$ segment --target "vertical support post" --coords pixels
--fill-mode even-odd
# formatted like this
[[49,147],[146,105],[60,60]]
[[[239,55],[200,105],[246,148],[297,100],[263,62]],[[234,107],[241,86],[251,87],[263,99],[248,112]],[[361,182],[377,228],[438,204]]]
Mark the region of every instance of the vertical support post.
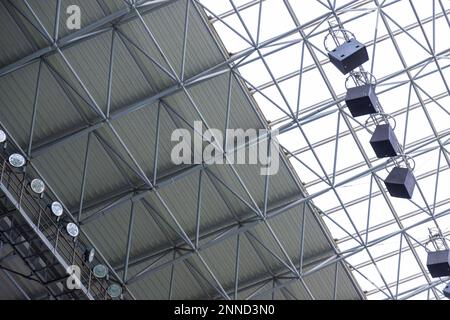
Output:
[[303,204],[302,215],[301,229],[300,240],[300,253],[299,272],[301,276],[303,273],[303,269],[304,251],[304,246],[305,230],[305,226],[306,218],[305,220],[306,212],[306,206],[307,205]]
[[109,118],[111,105],[112,87],[113,71],[114,63],[115,43],[116,33],[116,29],[113,28],[112,33],[111,43],[110,52],[110,59],[109,63],[108,80],[107,98],[106,113],[106,117]]
[[337,288],[338,284],[339,270],[339,263],[337,260],[335,270],[334,285],[333,296],[333,300],[337,300]]
[[225,156],[227,156],[228,148],[227,150],[228,139],[227,128],[228,130],[230,115],[231,107],[231,103],[232,83],[233,74],[230,69],[228,83],[227,99],[226,114],[224,133],[224,143],[223,148]]
[[198,245],[200,234],[200,226],[201,210],[202,194],[202,190],[203,186],[202,185],[202,180],[203,170],[202,168],[199,172],[198,194],[197,199],[197,204],[196,223],[196,228],[195,245],[195,249],[198,250]]
[[266,218],[267,214],[268,201],[269,185],[270,173],[269,175],[271,163],[271,149],[272,137],[269,136],[267,146],[267,168],[264,185],[264,198],[263,211],[263,215],[264,219]]
[[[400,234],[400,242],[399,251],[398,266],[397,271],[396,288],[395,298],[396,300],[398,299],[399,289],[400,276],[401,264],[402,248],[403,238],[403,234]],[[427,292],[430,293],[430,291]]]
[[125,260],[124,265],[123,282],[126,283],[127,279],[128,270],[129,264],[130,250],[131,252],[132,235],[134,222],[135,210],[135,203],[133,200],[131,203],[130,217],[128,230],[128,234],[126,252]]
[[154,157],[153,177],[153,186],[155,186],[156,188],[157,182],[157,177],[158,157],[159,152],[160,132],[160,125],[161,119],[160,121],[161,113],[161,102],[158,103],[157,115],[156,134],[155,142]]
[[41,80],[42,60],[43,59],[40,59],[39,64],[37,78],[35,91],[33,107],[32,116],[30,127],[29,139],[28,143],[27,156],[30,160],[31,158],[31,154],[33,137],[36,119],[39,93]]
[[234,300],[237,300],[238,298],[238,287],[239,277],[240,257],[240,234],[238,234],[236,238],[236,251],[235,270],[235,277],[234,282],[235,280],[234,295]]
[[86,180],[87,176],[87,172],[89,156],[90,145],[91,133],[89,133],[87,139],[86,149],[85,153],[83,169],[82,183],[81,188],[79,206],[78,214],[77,219],[77,223],[78,225],[81,219],[81,214],[83,209],[83,205],[85,188]]
[[54,33],[53,35],[54,41],[56,44],[59,38],[59,28],[61,9],[61,0],[57,0],[56,9],[56,11],[54,23]]
[[[175,264],[172,264],[171,269],[170,278],[169,291],[169,295],[168,300],[171,300],[172,298],[173,286],[174,278],[174,274]],[[176,250],[173,250],[173,260],[175,260],[176,256]]]
[[180,78],[181,82],[183,82],[185,77],[185,68],[186,52],[187,40],[189,21],[189,16],[190,0],[186,0],[185,22],[184,25],[183,43],[182,50],[181,72]]

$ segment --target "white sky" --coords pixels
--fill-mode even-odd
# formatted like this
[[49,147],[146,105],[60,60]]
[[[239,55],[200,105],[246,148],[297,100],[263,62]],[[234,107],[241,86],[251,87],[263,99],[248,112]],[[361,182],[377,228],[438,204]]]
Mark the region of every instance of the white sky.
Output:
[[[426,36],[436,55],[443,74],[437,72],[437,64],[433,61],[426,66],[412,69],[411,74],[415,79],[421,100],[427,102],[431,96],[443,95],[436,102],[426,103],[427,117],[414,90],[410,90],[409,82],[398,86],[409,78],[403,73],[380,84],[377,88],[378,97],[385,112],[395,115],[396,125],[395,132],[398,139],[408,149],[414,148],[416,141],[431,137],[448,131],[450,104],[446,83],[450,84],[449,53],[439,54],[450,48],[450,26],[443,13],[443,7],[449,19],[450,0],[433,1],[413,0],[413,4],[420,19],[431,18],[423,25]],[[244,61],[257,60],[238,68],[240,74],[255,87],[263,86],[262,93],[255,93],[254,97],[265,116],[275,127],[289,122],[285,114],[271,103],[276,103],[282,110],[289,112],[288,105],[295,111],[298,105],[302,116],[331,101],[332,97],[317,68],[309,51],[305,48],[300,98],[298,102],[299,76],[295,75],[279,83],[280,90],[275,86],[263,61],[254,53]],[[429,173],[427,178],[419,179],[412,201],[388,197],[405,228],[427,218],[429,214],[418,209],[438,203],[435,214],[450,209],[450,174],[444,154],[435,148],[421,155],[416,154],[439,144],[433,142],[411,154],[416,164],[414,173],[416,177]],[[335,164],[337,172],[359,164],[360,166],[337,176],[337,183],[368,169],[353,137],[348,134],[339,139],[336,152],[335,139],[339,119],[339,133],[347,132],[348,128],[335,105],[326,110],[335,112],[301,126],[311,145],[330,137],[328,142],[314,149],[327,174],[331,176]],[[336,194],[331,191],[314,199],[315,205],[325,212],[332,212],[324,219],[342,251],[358,245],[347,235],[356,233],[348,215],[364,239],[368,218],[369,201],[364,200],[352,205],[348,203],[369,194],[371,177],[367,176],[336,188],[337,194],[345,205],[347,213],[343,210]],[[381,17],[376,28],[378,12],[374,1],[359,1],[367,3],[356,10],[338,11],[345,28],[354,33],[359,42],[372,43],[376,31],[379,39],[386,39],[368,47],[369,61],[363,65],[366,70],[372,72],[378,80],[404,69]],[[406,35],[398,30],[418,22],[409,1],[385,0],[383,9],[405,61],[409,67],[431,57],[425,37],[419,27],[411,28]],[[297,155],[303,164],[291,157],[291,162],[310,194],[330,187],[307,168],[305,164],[323,178],[324,174],[300,130],[294,129],[280,136],[279,140],[284,147]],[[294,29],[295,25],[282,0],[264,0],[262,4],[259,37],[260,43]],[[383,287],[384,283],[378,272],[365,250],[347,260],[354,266],[360,266],[354,274],[363,289],[369,292],[369,299],[384,299],[390,291],[379,292],[376,287]],[[369,241],[397,231],[399,227],[383,196],[375,195],[370,200]],[[337,96],[345,94],[344,76],[328,62],[323,45],[327,21],[304,29],[306,34],[313,33],[309,40],[318,59],[326,61],[323,68]],[[396,282],[399,257],[400,235],[369,248],[370,253],[374,259],[393,253],[377,262],[376,266],[387,283]],[[229,52],[236,53],[250,47],[248,36],[236,13],[223,18],[224,23],[215,20],[214,26]],[[299,42],[264,59],[276,79],[299,71],[303,45]],[[403,236],[399,279],[405,280],[398,288],[399,294],[427,283]],[[301,25],[331,11],[317,0],[289,0]],[[259,1],[232,0],[236,8],[251,2],[256,4],[239,11],[253,39],[257,40]],[[377,160],[369,142],[371,134],[360,126],[367,118],[360,117],[355,120],[347,116],[365,151],[374,166],[387,160]],[[202,0],[209,16],[219,16],[233,9],[230,0]],[[437,227],[431,222],[409,229],[408,234],[423,244],[428,236],[428,228]],[[275,50],[288,41],[301,40],[297,32],[276,42],[273,46],[261,49],[262,54]],[[437,220],[443,233],[450,233],[450,217],[446,216]],[[423,264],[426,265],[426,250],[410,238]],[[426,291],[411,298],[424,300],[429,296]],[[376,173],[384,179],[388,172],[383,169]],[[379,189],[373,180],[371,192],[376,193]],[[351,1],[335,1],[338,8]],[[398,290],[395,285],[389,288],[394,296]],[[352,21],[346,22],[364,13],[369,13]],[[436,183],[438,163],[441,170]],[[439,284],[436,288],[440,291],[445,285]],[[431,22],[434,11],[436,18],[435,23]],[[448,136],[440,141],[446,144]],[[406,113],[407,106],[414,107]],[[340,225],[347,233],[330,220]],[[450,159],[447,146],[446,156]],[[238,36],[230,27],[242,36]]]

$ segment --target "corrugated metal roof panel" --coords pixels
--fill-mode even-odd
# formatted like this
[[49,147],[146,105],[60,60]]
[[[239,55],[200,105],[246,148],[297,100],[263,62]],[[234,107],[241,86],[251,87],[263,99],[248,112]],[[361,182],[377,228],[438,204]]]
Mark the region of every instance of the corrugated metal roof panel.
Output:
[[32,45],[30,45],[25,36],[20,30],[20,29],[14,21],[3,3],[0,3],[0,27],[2,31],[2,36],[0,39],[0,65],[5,65],[17,60],[21,57],[31,53],[33,49]]
[[[103,112],[106,112],[109,55],[111,42],[111,32],[106,32],[62,50],[64,55],[85,85],[89,93],[85,91],[59,54],[47,56],[48,63],[74,88],[51,76],[45,67],[42,79],[43,83],[34,139],[36,145],[56,136],[66,134],[75,127],[81,128],[103,120],[95,111],[94,102],[90,100],[90,94]],[[124,190],[136,191],[138,187],[148,187],[144,180],[153,178],[153,169],[158,101],[101,126],[91,135],[84,200],[88,203],[93,203]],[[135,220],[130,261],[143,261],[138,259],[180,243],[179,225],[185,230],[191,241],[195,241],[198,177],[198,171],[194,171],[179,179],[169,180],[168,184],[150,192],[135,204]],[[140,22],[135,19],[120,26],[119,30],[124,35],[116,37],[112,87],[112,112],[174,85],[175,81],[168,76],[123,37],[127,36],[164,68],[171,69]],[[243,219],[257,216],[247,206],[215,179],[213,174],[252,206],[263,207],[265,177],[260,175],[260,165],[235,165],[233,171],[230,165],[212,165],[204,173],[200,224],[200,232],[222,229]],[[225,128],[229,74],[224,74],[186,89],[189,95],[182,91],[163,98],[167,106],[161,106],[160,140],[158,162],[158,182],[163,175],[174,174],[179,167],[172,163],[170,156],[173,144],[170,140],[171,132],[178,127],[187,128],[203,118],[211,128]],[[76,212],[79,205],[87,136],[87,134],[52,148],[32,160],[47,181],[65,204]],[[0,97],[2,122],[23,147],[27,144],[32,110],[37,63],[0,78]],[[260,242],[249,236],[242,235],[240,283],[251,283],[284,269],[279,261],[266,251],[265,246],[287,263],[282,251],[263,222],[250,231]],[[131,203],[126,201],[106,214],[82,226],[108,260],[120,269],[124,260]],[[180,73],[185,9],[186,1],[176,1],[143,17],[174,70]],[[191,7],[189,13],[189,23],[186,65],[186,78],[225,60],[222,53],[195,9]],[[217,297],[217,291],[193,269],[199,270],[210,282],[214,282],[200,258],[195,254],[175,265],[173,298],[190,299],[201,297]],[[230,128],[262,128],[266,126],[245,87],[232,77]],[[199,253],[227,290],[233,288],[235,236]],[[295,264],[299,256],[299,235],[302,206],[298,206],[267,222]],[[300,195],[301,191],[289,167],[281,161],[279,174],[270,177],[268,204],[269,210]],[[139,298],[163,299],[168,297],[171,267],[167,267],[130,285],[133,292]],[[332,248],[314,217],[316,213],[307,208],[305,243],[305,256],[312,257],[328,251]],[[88,12],[82,23],[95,21],[105,15],[98,2],[82,0],[72,2]],[[10,43],[16,46],[11,52],[0,52],[0,61],[2,65],[29,51],[20,37]],[[318,296],[325,296],[324,288],[329,286],[330,273],[327,268],[312,278],[311,285]],[[32,2],[47,26],[51,24],[49,7]],[[151,264],[152,259],[130,266],[129,275],[133,276]],[[358,295],[349,286],[342,289],[342,297],[354,297]],[[171,252],[154,266],[174,259]],[[122,6],[111,3],[108,8],[115,10]],[[343,274],[342,281],[349,284],[352,280]],[[298,297],[306,297],[305,292],[299,289]],[[6,28],[12,28],[12,22],[5,20]],[[70,32],[62,27],[62,35]],[[182,122],[175,113],[184,118],[186,123]],[[93,206],[92,213],[101,208]],[[176,257],[186,251],[180,250]]]

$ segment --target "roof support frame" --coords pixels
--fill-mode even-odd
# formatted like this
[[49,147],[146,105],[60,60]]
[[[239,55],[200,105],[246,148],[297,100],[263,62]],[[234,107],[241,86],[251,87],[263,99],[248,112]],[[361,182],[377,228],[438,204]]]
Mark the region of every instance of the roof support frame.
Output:
[[[113,65],[114,43],[112,42],[111,48],[109,69],[108,110],[105,114],[89,92],[89,91],[70,64],[57,44],[54,44],[55,48],[51,49],[62,56],[64,61],[69,68],[91,100],[90,107],[99,115],[101,119],[94,123],[85,125],[81,129],[77,128],[74,132],[78,133],[74,135],[65,133],[55,140],[51,140],[47,143],[39,144],[36,150],[31,148],[31,141],[29,144],[29,151],[35,156],[39,156],[39,152],[45,152],[57,145],[61,145],[69,141],[74,137],[80,137],[86,134],[90,137],[92,132],[97,136],[95,130],[106,124],[118,141],[129,157],[139,173],[138,175],[141,179],[146,189],[139,190],[130,186],[132,193],[123,195],[122,199],[114,199],[113,203],[107,202],[107,207],[88,217],[96,217],[122,203],[132,200],[145,200],[143,198],[147,192],[154,192],[163,205],[165,213],[169,215],[178,227],[182,238],[190,248],[188,254],[194,251],[211,277],[214,284],[212,286],[216,288],[223,297],[229,298],[233,295],[227,292],[206,262],[197,251],[204,250],[204,246],[198,243],[202,237],[200,230],[200,213],[202,184],[201,179],[204,170],[206,172],[210,171],[203,166],[193,167],[188,169],[180,174],[177,173],[172,176],[177,178],[183,178],[192,173],[199,172],[200,181],[198,187],[197,194],[198,198],[197,203],[197,220],[194,244],[183,228],[177,221],[171,210],[159,194],[157,188],[157,157],[155,157],[155,168],[152,174],[152,178],[150,178],[140,165],[111,123],[115,119],[117,119],[143,107],[147,107],[149,102],[155,103],[159,101],[158,106],[158,126],[157,133],[159,136],[159,114],[161,106],[165,102],[160,102],[163,97],[181,91],[185,93],[189,101],[200,117],[204,119],[197,105],[188,90],[189,86],[193,86],[203,81],[206,81],[214,77],[230,71],[230,86],[229,91],[231,91],[231,77],[239,78],[239,74],[233,63],[251,52],[258,52],[260,60],[265,61],[265,56],[260,51],[260,46],[269,45],[275,40],[272,40],[259,44],[258,39],[255,41],[248,30],[245,31],[251,40],[252,48],[230,58],[226,58],[225,62],[221,63],[198,74],[187,80],[184,79],[185,70],[186,48],[186,40],[188,29],[188,12],[191,1],[187,1],[185,20],[181,73],[180,75],[176,74],[175,70],[170,64],[164,53],[158,45],[160,52],[169,66],[170,72],[177,81],[176,85],[156,94],[153,96],[125,107],[115,112],[109,113],[111,94],[111,85]],[[269,177],[265,181],[265,188],[263,205],[263,210],[261,210],[243,181],[239,177],[235,170],[234,173],[242,186],[245,190],[252,203],[246,203],[247,207],[253,210],[252,214],[257,215],[250,220],[243,223],[252,223],[248,228],[243,231],[236,232],[230,227],[231,233],[226,233],[224,237],[219,236],[211,246],[222,241],[230,236],[236,236],[237,240],[242,232],[247,236],[247,231],[255,225],[254,222],[264,222],[268,229],[271,230],[268,220],[269,220],[294,207],[302,204],[306,204],[312,206],[311,200],[316,197],[327,192],[332,191],[336,196],[345,210],[346,205],[340,198],[336,188],[344,184],[343,182],[336,184],[335,182],[338,172],[334,171],[331,178],[322,167],[324,179],[328,181],[329,188],[327,188],[304,198],[300,196],[288,204],[274,210],[267,210],[268,204]],[[303,279],[302,264],[300,261],[300,268],[296,266],[287,253],[273,231],[271,233],[289,264],[291,268],[287,267],[292,271],[295,270],[294,275],[301,283],[306,285]],[[386,193],[383,188],[379,185],[379,178],[375,173],[381,168],[380,166],[370,167],[371,160],[365,157],[365,161],[370,169],[361,174],[356,175],[345,181],[354,181],[362,176],[370,174],[377,184],[380,190],[380,194],[388,201],[386,197]],[[302,112],[299,112],[298,108],[292,108],[288,105],[291,115],[292,122],[286,124],[282,129],[286,130],[298,129],[302,131],[299,117]],[[403,70],[391,75],[392,78],[399,74],[405,74],[409,75],[411,84],[420,100],[421,107],[425,109],[425,100],[420,99],[419,92],[420,88],[416,87],[414,83],[415,77],[410,76],[411,66],[407,66],[405,62]],[[298,32],[302,36],[304,41],[302,45],[312,52],[311,48],[307,41],[307,36],[302,29],[306,26],[296,22],[296,27],[294,31],[290,31],[283,35],[284,36]],[[411,242],[405,230],[400,223],[401,221],[391,204],[390,208],[402,232],[400,238],[403,239],[403,232],[405,235],[405,240],[408,244],[412,252],[414,252],[414,244],[411,248]],[[446,161],[449,166],[448,154],[445,153],[444,146],[446,144],[441,142],[441,138],[446,137],[435,130],[435,136],[429,141],[437,141],[440,145]],[[427,64],[434,61],[437,67],[436,71],[442,75],[442,69],[438,63],[438,58],[441,54],[434,54],[431,58],[423,62]],[[134,10],[137,18],[141,20],[151,38],[155,40],[150,30],[143,19],[141,14],[137,8],[130,8],[129,11]],[[234,297],[238,296],[238,281],[239,275],[238,271],[239,261],[239,255],[237,255],[236,262],[236,279]],[[349,123],[345,113],[341,114],[349,129],[348,133],[352,135],[357,140],[355,131]],[[341,99],[332,93],[334,101],[327,107],[330,108],[333,106],[340,106]],[[272,279],[273,288],[281,289],[285,288],[284,282],[277,283],[276,279]],[[272,84],[283,94],[279,86],[279,80],[271,74]],[[186,262],[185,258],[182,258],[183,254],[177,257],[174,249],[173,254],[173,261]],[[317,56],[313,55],[317,69],[322,70],[322,63]],[[361,242],[361,246],[356,250],[368,250],[368,245],[366,240]],[[355,226],[355,233],[350,234],[349,237],[361,238],[361,235]],[[162,265],[159,266],[146,270],[152,273],[162,269]],[[425,144],[421,143],[416,150],[425,152]],[[130,253],[127,248],[127,261],[124,268],[127,269],[129,264],[133,261],[128,261]],[[191,5],[198,10],[199,1],[193,0]],[[437,298],[432,282],[428,281],[429,285],[428,290],[432,290]],[[83,197],[80,198],[80,215],[84,205]],[[418,21],[416,26],[422,27],[423,22],[416,15]],[[337,278],[338,262],[343,260],[336,260],[336,278],[335,282],[337,285]],[[168,263],[163,266],[171,267],[173,271],[175,263]],[[314,150],[315,145],[308,142],[308,149]],[[234,12],[240,17],[239,8],[234,6]],[[395,35],[395,31],[390,31],[389,38],[393,39]],[[57,38],[58,32],[54,30],[53,41]],[[157,155],[159,142],[158,141],[155,146],[155,152]],[[231,104],[227,103],[228,115],[231,109]],[[427,44],[434,53],[431,44],[427,38]],[[434,102],[434,96],[428,96],[429,100]],[[43,27],[36,15],[34,15],[40,26]],[[336,10],[332,9],[331,3],[329,2],[330,7],[336,16]],[[427,204],[424,197],[425,204],[431,211],[431,206]],[[386,289],[390,291],[390,286],[385,283]],[[320,159],[315,155],[316,161],[320,164]],[[173,180],[169,178],[166,183],[170,184]],[[376,260],[371,257],[371,261],[376,265]],[[431,215],[431,221],[435,221],[435,216]],[[357,143],[362,153],[364,153],[359,143]],[[170,109],[170,106],[165,105],[164,109]],[[173,275],[171,278],[171,283],[170,288],[172,288]],[[245,28],[245,23],[241,17],[241,21]],[[265,292],[256,292],[256,296]],[[441,56],[445,56],[448,52],[444,52]],[[377,42],[377,38],[375,37],[374,46]],[[336,254],[340,257],[344,256],[339,253]],[[331,91],[334,89],[327,84]],[[358,1],[354,1],[350,4],[358,3]],[[407,33],[406,29],[400,33]],[[115,31],[113,31],[113,40],[115,36]],[[301,254],[301,261],[303,258],[303,251]],[[83,177],[83,184],[84,186],[85,177]],[[149,4],[143,2],[143,6]],[[433,203],[433,215],[435,205]],[[131,237],[131,229],[128,236]],[[279,255],[280,261],[284,261]],[[131,281],[136,280],[132,276]],[[47,36],[52,38],[48,32]],[[399,296],[397,291],[395,297]],[[29,10],[33,9],[28,5]],[[306,135],[302,132],[303,135],[306,139]],[[285,4],[290,2],[285,0]],[[266,65],[270,73],[270,68]],[[326,78],[322,72],[322,77]],[[389,293],[393,297],[393,292]],[[387,76],[386,80],[391,79]],[[225,127],[229,126],[226,122]],[[431,23],[435,20],[429,20]],[[238,230],[242,227],[240,224]],[[172,1],[163,1],[166,2],[174,2]],[[56,16],[56,20],[60,19]],[[216,20],[220,20],[219,16]],[[128,163],[124,159],[123,162]],[[86,165],[84,171],[86,173]],[[143,197],[141,198],[133,198],[135,197]],[[303,238],[304,231],[303,230],[302,235]],[[239,247],[238,243],[236,251]],[[172,289],[170,289],[170,297]],[[3,73],[0,70],[0,75]],[[335,286],[335,293],[337,289]],[[36,96],[35,105],[37,100]],[[32,133],[30,139],[32,139]]]

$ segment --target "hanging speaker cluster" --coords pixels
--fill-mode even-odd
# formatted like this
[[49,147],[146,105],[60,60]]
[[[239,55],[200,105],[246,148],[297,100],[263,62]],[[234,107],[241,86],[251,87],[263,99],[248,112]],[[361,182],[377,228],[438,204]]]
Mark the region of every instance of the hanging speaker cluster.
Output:
[[413,174],[411,169],[407,168],[399,167],[394,167],[388,175],[384,182],[388,191],[392,197],[411,199],[412,197],[416,182]]
[[447,284],[443,291],[444,296],[449,299],[450,299],[450,284]]
[[[428,271],[432,278],[442,278],[450,276],[450,250],[448,249],[447,240],[443,235],[439,229],[435,229],[429,228],[429,240],[425,243],[424,247],[427,252],[427,260],[426,264]],[[450,299],[450,283],[448,283],[442,291],[445,297]],[[432,250],[429,249],[431,243],[432,245]]]
[[[375,125],[375,129],[370,140],[370,143],[378,159],[389,157],[393,159],[395,166],[390,172],[384,182],[389,193],[392,197],[411,199],[416,183],[411,167],[408,162],[407,156],[403,154],[402,149],[394,132],[394,129],[389,122],[389,119],[394,119],[389,115],[384,113],[375,91],[376,87],[376,78],[371,74],[364,71],[362,65],[369,60],[365,45],[357,41],[353,33],[343,29],[330,26],[329,34],[324,38],[324,45],[331,63],[343,74],[349,74],[346,80],[345,85],[347,89],[345,100],[346,105],[352,117],[369,116],[368,120],[372,120]],[[331,37],[336,47],[330,51],[327,44]],[[400,167],[397,158],[402,158],[407,167]],[[356,67],[361,70],[355,71]],[[351,81],[352,87],[348,86]]]
[[[347,30],[339,28],[334,29],[330,26],[329,32],[324,39],[324,46],[328,54],[330,62],[344,75],[350,73],[355,69],[361,66],[361,65],[369,60],[367,50],[365,45],[357,41],[353,33]],[[332,49],[329,48],[330,38],[336,47]]]
[[375,130],[370,140],[370,143],[375,153],[378,158],[393,157],[397,156],[400,151],[400,146],[394,132],[393,128],[388,124],[381,124],[376,126]]
[[371,84],[365,84],[350,88],[347,91],[345,101],[348,108],[352,116],[355,117],[373,114],[378,112],[377,105],[378,100],[375,91],[375,86]]
[[427,257],[427,267],[430,274],[433,278],[438,278],[443,277],[450,276],[450,250],[441,250],[437,251],[429,251]]
[[334,49],[328,52],[328,56],[332,64],[339,70],[344,74],[347,74],[369,60],[367,51],[366,46],[359,42],[353,37],[345,42]]

